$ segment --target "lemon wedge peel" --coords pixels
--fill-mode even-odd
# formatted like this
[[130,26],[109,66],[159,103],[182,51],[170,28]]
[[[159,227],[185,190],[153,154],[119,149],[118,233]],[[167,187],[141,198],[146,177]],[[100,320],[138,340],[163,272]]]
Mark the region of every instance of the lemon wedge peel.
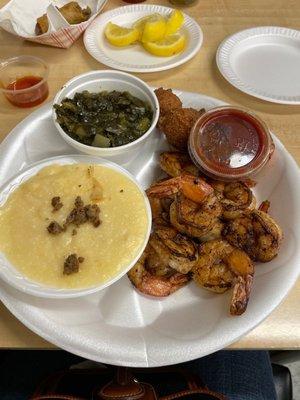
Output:
[[148,42],[143,43],[143,47],[151,54],[159,57],[169,57],[178,54],[184,50],[186,43],[186,39],[185,35],[176,33],[178,34],[169,35],[162,39],[158,41]]
[[106,38],[110,44],[119,47],[124,47],[132,44],[138,41],[140,36],[140,33],[138,29],[134,28],[127,28],[121,27],[111,22],[110,22],[106,25],[104,33]]
[[180,29],[184,22],[184,15],[180,10],[176,9],[174,9],[170,14],[166,22],[166,31],[165,36],[170,35],[175,33]]

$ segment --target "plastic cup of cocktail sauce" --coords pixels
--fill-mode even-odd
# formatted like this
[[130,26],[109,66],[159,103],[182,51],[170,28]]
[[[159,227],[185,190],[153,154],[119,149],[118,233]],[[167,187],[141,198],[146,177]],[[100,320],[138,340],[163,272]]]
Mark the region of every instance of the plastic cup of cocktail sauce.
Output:
[[197,120],[192,129],[190,135],[188,145],[189,154],[195,165],[207,175],[212,178],[225,181],[240,180],[246,179],[252,177],[262,169],[270,159],[274,150],[274,145],[268,128],[264,122],[253,113],[243,108],[228,106],[223,106],[212,109],[205,113]]

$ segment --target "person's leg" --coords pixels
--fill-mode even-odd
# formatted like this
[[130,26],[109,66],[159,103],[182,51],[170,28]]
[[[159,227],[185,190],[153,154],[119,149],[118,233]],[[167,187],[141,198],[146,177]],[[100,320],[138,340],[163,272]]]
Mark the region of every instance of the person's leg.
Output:
[[[259,351],[222,351],[211,355],[185,364],[184,366],[190,369],[201,377],[210,389],[224,394],[228,396],[230,400],[276,400],[276,397],[271,367],[269,357],[267,352]],[[12,351],[10,352],[0,352],[0,400],[25,400],[32,392],[44,377],[59,370],[67,368],[71,365],[83,361],[80,358],[63,351]]]
[[266,351],[233,351],[225,350],[185,364],[185,366],[197,373],[208,387],[212,390],[216,391],[228,396],[230,400],[276,400],[276,394],[274,385],[271,365],[268,352]]

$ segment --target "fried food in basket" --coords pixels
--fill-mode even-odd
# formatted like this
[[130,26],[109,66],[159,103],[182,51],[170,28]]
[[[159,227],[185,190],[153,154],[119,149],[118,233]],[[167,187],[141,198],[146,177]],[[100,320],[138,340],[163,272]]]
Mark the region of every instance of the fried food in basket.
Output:
[[[78,3],[74,1],[68,3],[61,7],[57,7],[59,11],[67,21],[70,24],[78,24],[85,21],[89,19],[91,15],[91,10],[88,6],[83,10]],[[46,13],[41,16],[37,20],[35,31],[36,35],[40,35],[47,32],[49,28],[49,21]]]
[[41,17],[37,18],[36,26],[35,27],[35,31],[36,35],[40,35],[47,32],[49,28],[49,23],[48,18],[46,14],[43,14]]

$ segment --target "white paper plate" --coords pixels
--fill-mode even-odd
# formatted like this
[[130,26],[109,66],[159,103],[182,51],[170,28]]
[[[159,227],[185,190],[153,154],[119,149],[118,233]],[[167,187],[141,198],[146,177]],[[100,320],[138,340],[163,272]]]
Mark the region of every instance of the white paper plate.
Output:
[[[212,293],[197,287],[192,283],[167,298],[160,300],[148,298],[140,295],[133,289],[126,276],[109,288],[98,293],[75,299],[58,300],[37,298],[20,292],[0,281],[0,298],[10,311],[28,327],[47,340],[66,350],[90,359],[106,363],[139,367],[151,366],[152,367],[183,362],[209,354],[227,346],[252,329],[271,313],[287,294],[299,275],[300,243],[300,199],[299,170],[295,162],[278,139],[274,138],[276,150],[269,166],[262,171],[255,191],[259,202],[265,199],[271,200],[271,213],[283,228],[284,239],[279,256],[270,263],[257,265],[254,285],[248,308],[245,314],[239,317],[229,317],[229,308],[230,292],[220,295]],[[75,151],[65,143],[57,132],[51,119],[51,109],[49,105],[45,105],[32,114],[14,129],[0,147],[0,170],[1,184],[22,168],[43,158],[60,154],[71,154]],[[146,152],[140,152],[125,166],[145,188],[161,173],[158,164],[158,156],[167,146],[163,136],[156,132],[149,139]],[[185,106],[204,107],[209,108],[225,104],[220,101],[199,94],[183,92],[177,92]]]
[[229,37],[222,42],[218,49],[216,57],[217,64],[221,73],[233,86],[246,93],[259,98],[276,103],[289,104],[300,104],[300,31],[279,27],[269,26],[244,30]]
[[104,36],[104,30],[107,23],[112,22],[125,27],[130,27],[134,21],[149,14],[158,13],[165,15],[169,15],[172,9],[167,7],[156,5],[139,4],[135,5],[125,6],[104,13],[95,19],[87,29],[84,35],[84,44],[90,55],[103,64],[116,69],[132,72],[154,72],[166,70],[180,65],[186,62],[196,55],[202,44],[203,38],[202,30],[196,22],[186,14],[184,15],[185,19],[181,31],[185,33],[187,37],[187,48],[181,53],[171,57],[156,57],[147,52],[138,44],[123,48],[117,48],[110,45],[106,40]]

